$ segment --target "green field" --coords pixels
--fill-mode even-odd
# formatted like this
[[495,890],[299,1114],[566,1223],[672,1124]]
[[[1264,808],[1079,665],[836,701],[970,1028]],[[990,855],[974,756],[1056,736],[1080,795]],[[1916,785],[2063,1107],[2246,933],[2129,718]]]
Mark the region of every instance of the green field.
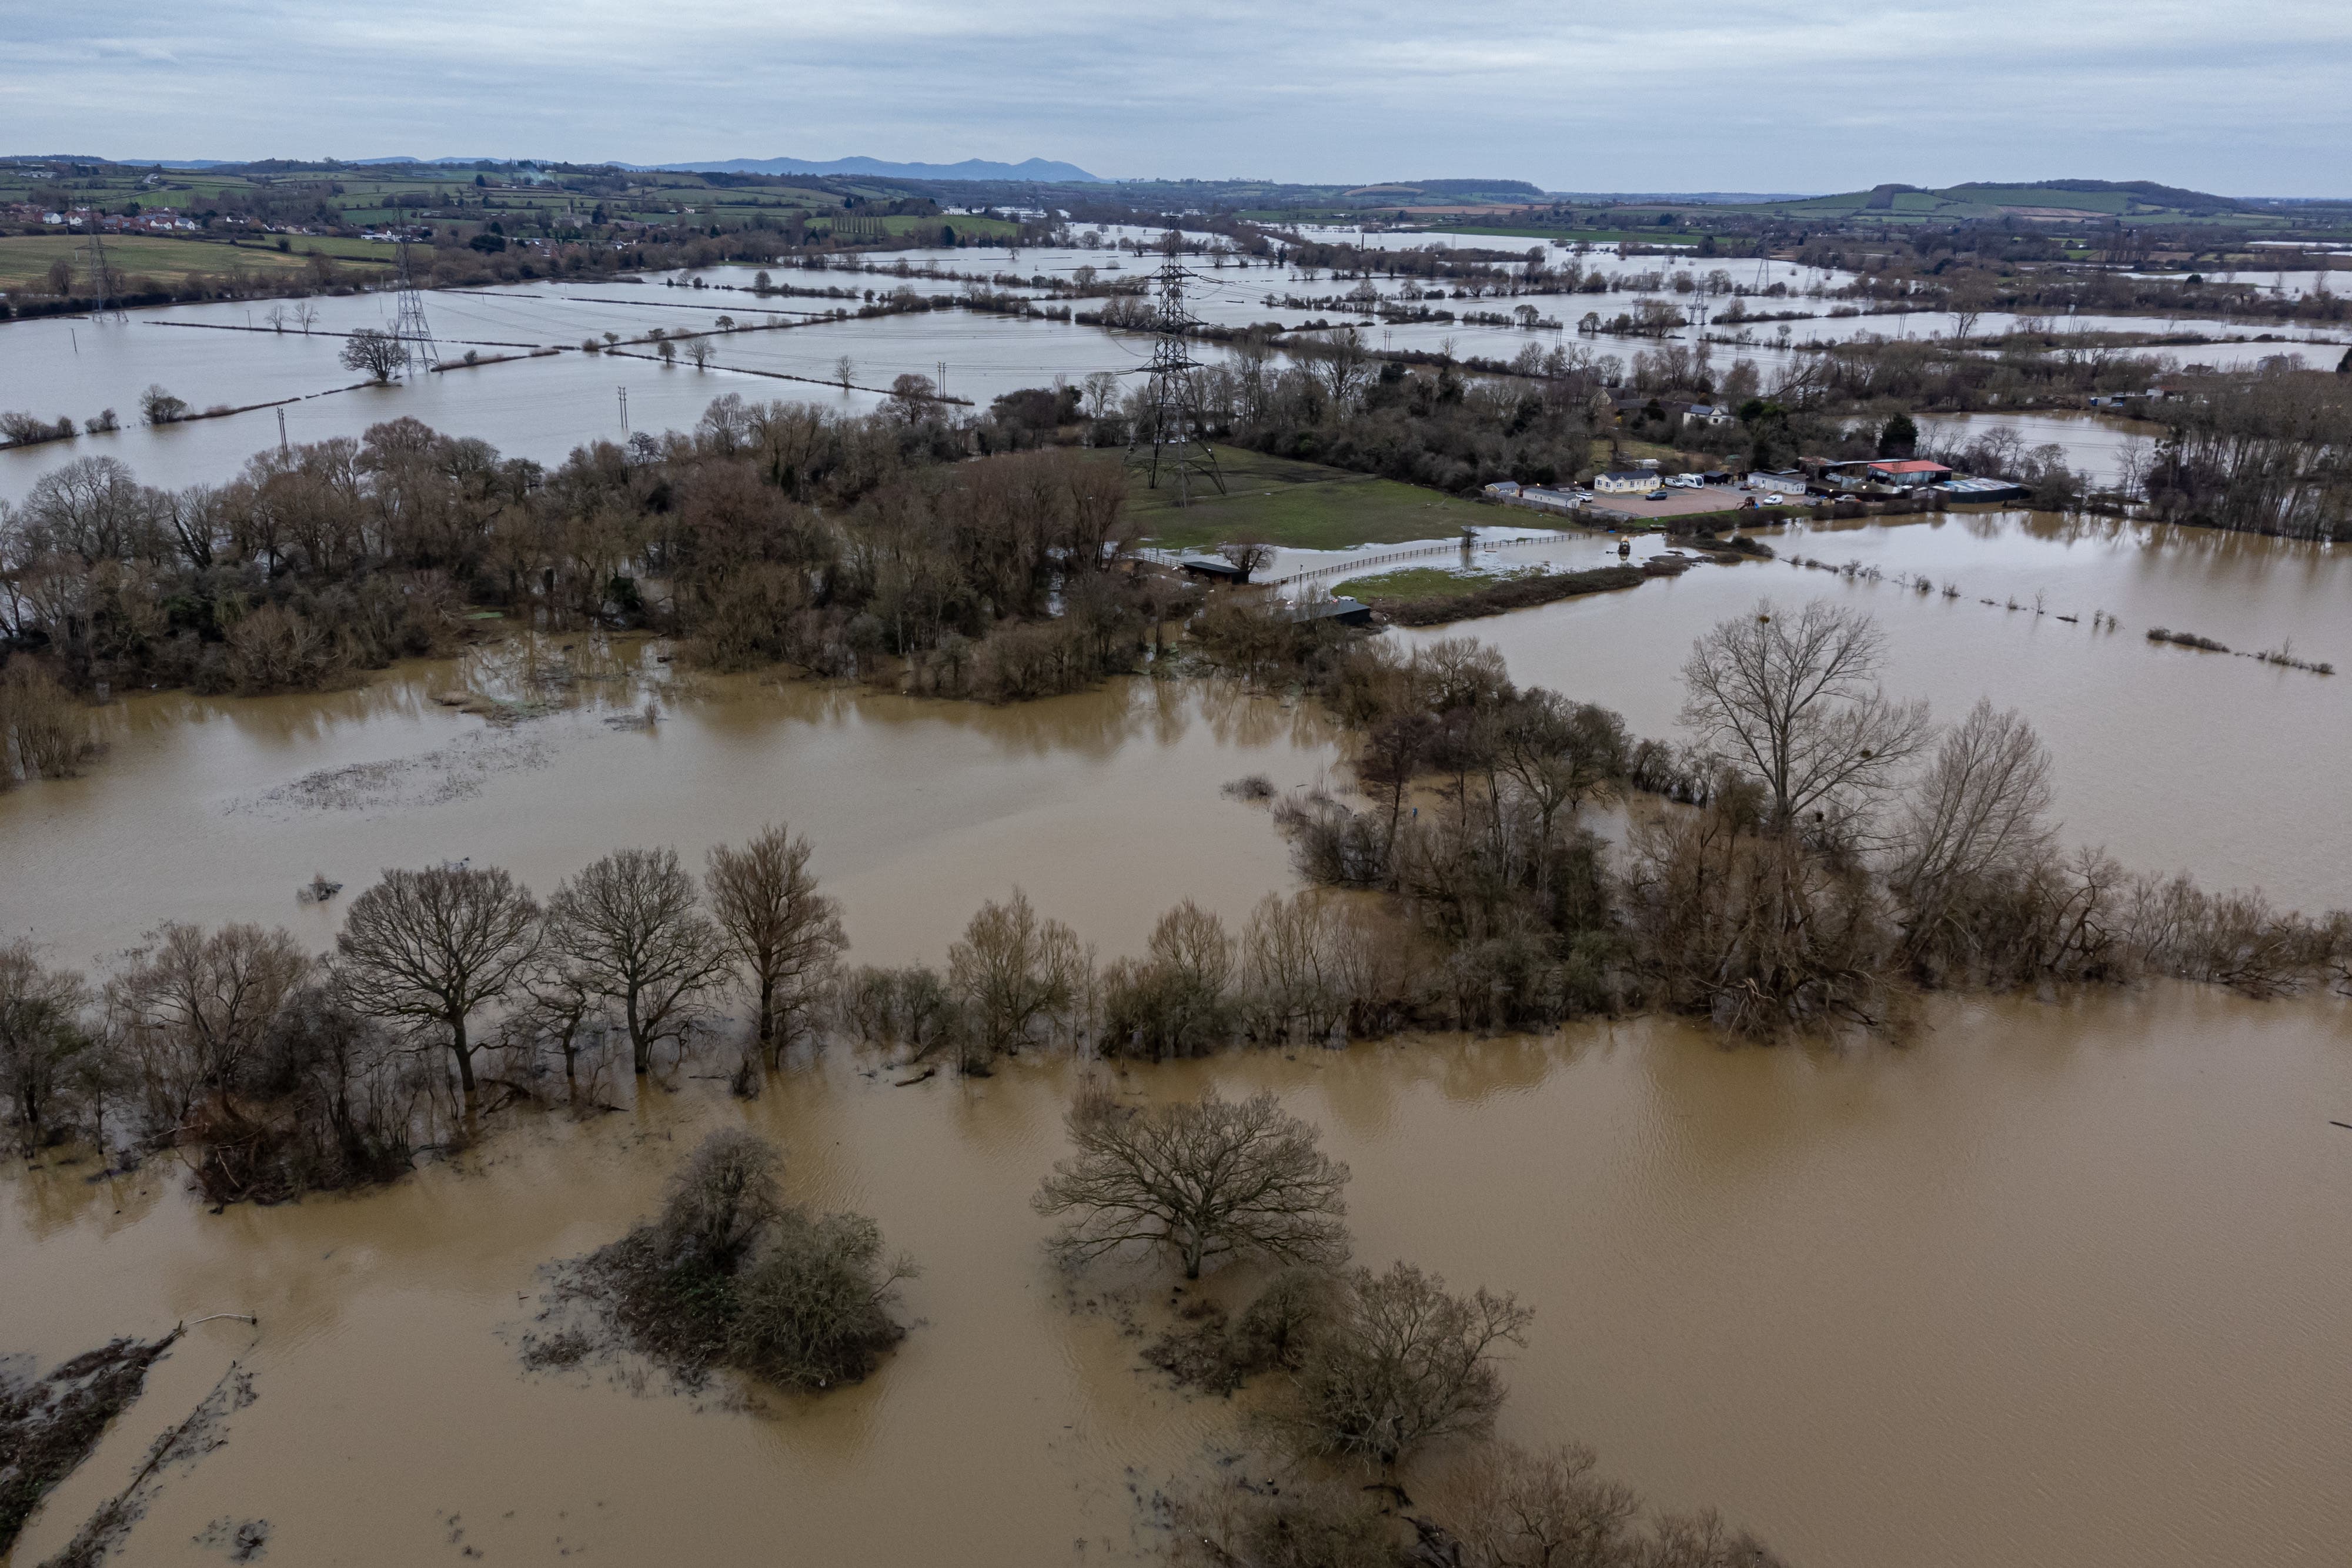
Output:
[[[1395,570],[1339,582],[1333,587],[1333,593],[1375,605],[1386,601],[1463,597],[1507,580],[1507,575],[1465,573],[1446,568],[1421,567]],[[1533,575],[1538,569],[1531,569],[1512,575]]]
[[[1139,473],[1131,479],[1129,511],[1151,542],[1167,549],[1198,549],[1245,538],[1293,548],[1333,549],[1365,544],[1448,538],[1483,519],[1480,506],[1437,492],[1319,465],[1222,446],[1215,449],[1227,490],[1179,509],[1168,489],[1148,490]],[[1124,455],[1106,452],[1103,460],[1118,460]]]
[[[128,279],[151,278],[166,287],[179,287],[193,273],[223,274],[239,268],[251,273],[288,273],[304,268],[309,263],[299,248],[289,254],[256,245],[235,246],[216,240],[130,235],[104,238],[110,265]],[[62,256],[73,264],[79,277],[86,274],[89,259],[87,236],[68,234],[0,237],[0,287],[20,287],[42,282],[52,263]],[[350,242],[296,238],[297,247],[314,246],[346,262],[356,259],[345,251],[386,250]]]

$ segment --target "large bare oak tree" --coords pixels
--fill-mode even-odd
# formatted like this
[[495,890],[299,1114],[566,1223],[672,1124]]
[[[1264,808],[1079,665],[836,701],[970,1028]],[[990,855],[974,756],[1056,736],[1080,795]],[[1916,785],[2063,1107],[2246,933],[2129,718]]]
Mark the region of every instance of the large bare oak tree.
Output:
[[1058,1258],[1075,1265],[1135,1242],[1175,1250],[1189,1279],[1197,1279],[1207,1262],[1232,1255],[1254,1253],[1288,1263],[1333,1265],[1347,1254],[1341,1191],[1350,1173],[1320,1151],[1316,1128],[1283,1112],[1271,1093],[1233,1103],[1217,1096],[1139,1108],[1119,1105],[1107,1089],[1097,1086],[1083,1092],[1066,1120],[1077,1153],[1055,1165],[1034,1201],[1043,1215],[1072,1217],[1050,1244]]
[[337,944],[337,972],[347,998],[361,1013],[444,1031],[464,1092],[471,1093],[476,1086],[468,1019],[479,1008],[501,995],[537,951],[540,911],[535,899],[504,870],[457,867],[385,871],[381,881],[355,899]]

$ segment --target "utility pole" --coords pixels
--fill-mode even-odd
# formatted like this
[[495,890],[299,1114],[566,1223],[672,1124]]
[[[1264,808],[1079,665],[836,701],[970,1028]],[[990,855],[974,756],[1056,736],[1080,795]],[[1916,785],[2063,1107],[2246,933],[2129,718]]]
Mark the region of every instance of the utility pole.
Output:
[[1131,431],[1128,462],[1145,470],[1148,486],[1156,489],[1165,468],[1175,484],[1177,506],[1190,505],[1192,476],[1200,473],[1223,495],[1225,489],[1213,451],[1207,440],[1196,375],[1202,366],[1189,353],[1188,329],[1197,322],[1184,304],[1184,285],[1193,275],[1175,261],[1181,236],[1171,229],[1165,243],[1167,259],[1153,279],[1160,298],[1154,329],[1158,336],[1148,371],[1152,440],[1149,456],[1139,454],[1140,428]]
[[436,368],[441,356],[425,318],[421,294],[411,273],[409,237],[404,228],[397,248],[397,278],[398,298],[393,336],[402,344],[404,362],[411,372],[417,373]]
[[627,400],[627,391],[625,385],[617,388],[621,428],[625,436],[629,433],[629,422]]
[[280,438],[281,455],[289,452],[285,413],[282,406],[276,411]]

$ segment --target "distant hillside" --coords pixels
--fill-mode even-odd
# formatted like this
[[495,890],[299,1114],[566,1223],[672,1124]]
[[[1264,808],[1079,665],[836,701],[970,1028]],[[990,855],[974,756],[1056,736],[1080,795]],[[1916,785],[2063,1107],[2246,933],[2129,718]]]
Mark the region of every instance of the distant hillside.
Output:
[[1882,214],[1887,221],[1955,221],[1995,219],[2004,216],[2058,219],[2081,218],[2148,219],[2215,217],[2245,213],[2248,205],[2231,198],[2147,182],[2109,182],[2081,178],[2011,183],[1971,182],[1938,189],[1890,183],[1864,191],[1793,200],[1757,202],[1753,205],[1790,214],[1865,217]]
[[622,164],[618,167],[671,172],[781,174],[838,174],[914,180],[968,181],[1004,181],[1045,183],[1105,183],[1098,177],[1073,164],[1032,158],[1016,164],[972,159],[950,164],[887,162],[866,157],[824,161],[779,157],[672,162],[656,165]]

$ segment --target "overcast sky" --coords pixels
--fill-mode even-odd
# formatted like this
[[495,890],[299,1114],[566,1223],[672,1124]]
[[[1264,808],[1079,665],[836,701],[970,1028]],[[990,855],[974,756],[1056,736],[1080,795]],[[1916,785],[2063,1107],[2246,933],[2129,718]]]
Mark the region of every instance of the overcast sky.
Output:
[[0,152],[145,157],[490,156],[654,162],[733,157],[1066,160],[1102,174],[1339,180],[1482,175],[1523,178],[1552,189],[1835,191],[1878,183],[2056,177],[2143,178],[2237,194],[2352,194],[2352,0],[1951,0],[1931,5],[1800,5],[1777,0],[1459,1],[1181,0],[1132,6],[1091,0],[696,0],[667,5],[601,0],[0,0]]

